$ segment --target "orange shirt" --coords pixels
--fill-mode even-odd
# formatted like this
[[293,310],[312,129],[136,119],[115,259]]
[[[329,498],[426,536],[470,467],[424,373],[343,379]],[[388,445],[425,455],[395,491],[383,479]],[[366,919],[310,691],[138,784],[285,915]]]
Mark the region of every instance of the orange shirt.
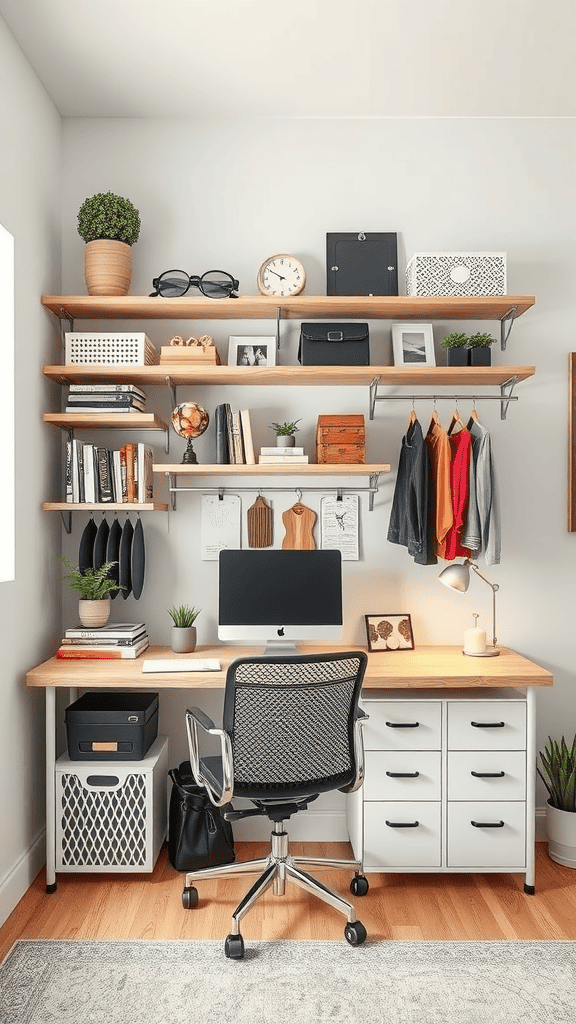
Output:
[[443,557],[444,547],[443,543],[449,530],[453,523],[453,511],[451,489],[451,449],[448,435],[439,422],[437,415],[433,413],[429,428],[425,439],[430,459],[435,508],[435,553]]

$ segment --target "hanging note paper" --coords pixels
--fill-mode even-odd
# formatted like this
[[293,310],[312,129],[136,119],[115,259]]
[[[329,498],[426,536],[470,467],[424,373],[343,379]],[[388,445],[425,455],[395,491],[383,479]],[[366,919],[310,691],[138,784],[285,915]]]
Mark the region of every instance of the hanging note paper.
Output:
[[354,494],[343,495],[340,500],[335,496],[324,496],[321,501],[321,543],[322,549],[336,549],[341,551],[343,560],[359,560],[359,496]]
[[201,537],[202,560],[218,560],[219,551],[225,548],[241,549],[241,502],[239,496],[226,494],[221,498],[217,495],[202,495],[202,504]]

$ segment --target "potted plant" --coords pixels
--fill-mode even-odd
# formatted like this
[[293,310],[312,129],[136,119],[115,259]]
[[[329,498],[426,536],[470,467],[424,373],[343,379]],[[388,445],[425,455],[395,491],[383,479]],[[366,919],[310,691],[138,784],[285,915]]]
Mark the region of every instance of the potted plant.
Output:
[[537,770],[549,794],[546,807],[548,840],[548,852],[551,859],[563,865],[576,868],[576,736],[569,748],[563,736],[559,742],[549,739],[547,748],[539,754],[540,761]]
[[127,295],[131,278],[131,247],[138,239],[140,228],[139,212],[128,199],[107,192],[97,194],[85,200],[78,213],[78,232],[86,243],[85,256],[85,277],[88,295]]
[[105,625],[109,618],[111,604],[110,593],[124,588],[109,577],[110,568],[117,563],[113,561],[106,562],[98,569],[87,569],[84,573],[61,556],[60,559],[69,570],[62,578],[69,586],[72,591],[79,593],[79,616],[81,624],[88,628],[97,628]]
[[195,650],[197,640],[196,629],[194,623],[201,611],[186,605],[181,606],[168,609],[168,614],[172,617],[173,623],[171,634],[171,647],[174,652],[179,653],[189,653]]
[[441,347],[447,350],[447,365],[452,366],[465,366],[469,365],[469,359],[468,338],[466,334],[457,332],[446,335],[441,343]]
[[469,337],[468,341],[468,345],[470,352],[470,365],[475,366],[491,366],[491,350],[490,346],[494,343],[496,339],[487,333],[477,333]]
[[269,426],[276,431],[276,447],[294,447],[295,443],[295,432],[299,429],[297,425],[300,419],[293,422],[278,423],[274,422]]

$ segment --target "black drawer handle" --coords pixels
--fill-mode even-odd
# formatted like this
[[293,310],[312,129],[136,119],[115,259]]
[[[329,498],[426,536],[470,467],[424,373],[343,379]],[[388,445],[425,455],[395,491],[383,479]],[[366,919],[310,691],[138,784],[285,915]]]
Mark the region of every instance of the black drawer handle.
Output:
[[501,778],[505,776],[505,772],[504,771],[489,773],[491,772],[479,772],[471,771],[471,775],[477,778]]
[[392,723],[387,721],[385,725],[391,728],[414,728],[419,726],[420,724],[419,722],[407,723]]
[[472,727],[481,728],[500,728],[505,727],[505,722],[478,722],[472,721],[471,724]]
[[494,822],[478,822],[471,820],[472,826],[478,828],[499,828],[504,827],[504,821]]
[[391,822],[387,820],[385,822],[388,827],[395,828],[406,828],[419,827],[419,821],[409,822]]
[[386,775],[391,778],[416,778],[420,776],[418,771],[412,773],[392,772],[386,771]]

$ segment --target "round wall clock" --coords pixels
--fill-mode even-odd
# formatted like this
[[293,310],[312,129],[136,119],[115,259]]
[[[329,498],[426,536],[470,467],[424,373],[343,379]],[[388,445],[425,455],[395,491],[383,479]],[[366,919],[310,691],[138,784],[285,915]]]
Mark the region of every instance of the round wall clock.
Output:
[[277,254],[266,259],[262,264],[258,272],[257,282],[260,292],[265,295],[282,296],[293,296],[302,292],[306,283],[306,277],[305,270],[302,264],[296,257],[286,254]]

